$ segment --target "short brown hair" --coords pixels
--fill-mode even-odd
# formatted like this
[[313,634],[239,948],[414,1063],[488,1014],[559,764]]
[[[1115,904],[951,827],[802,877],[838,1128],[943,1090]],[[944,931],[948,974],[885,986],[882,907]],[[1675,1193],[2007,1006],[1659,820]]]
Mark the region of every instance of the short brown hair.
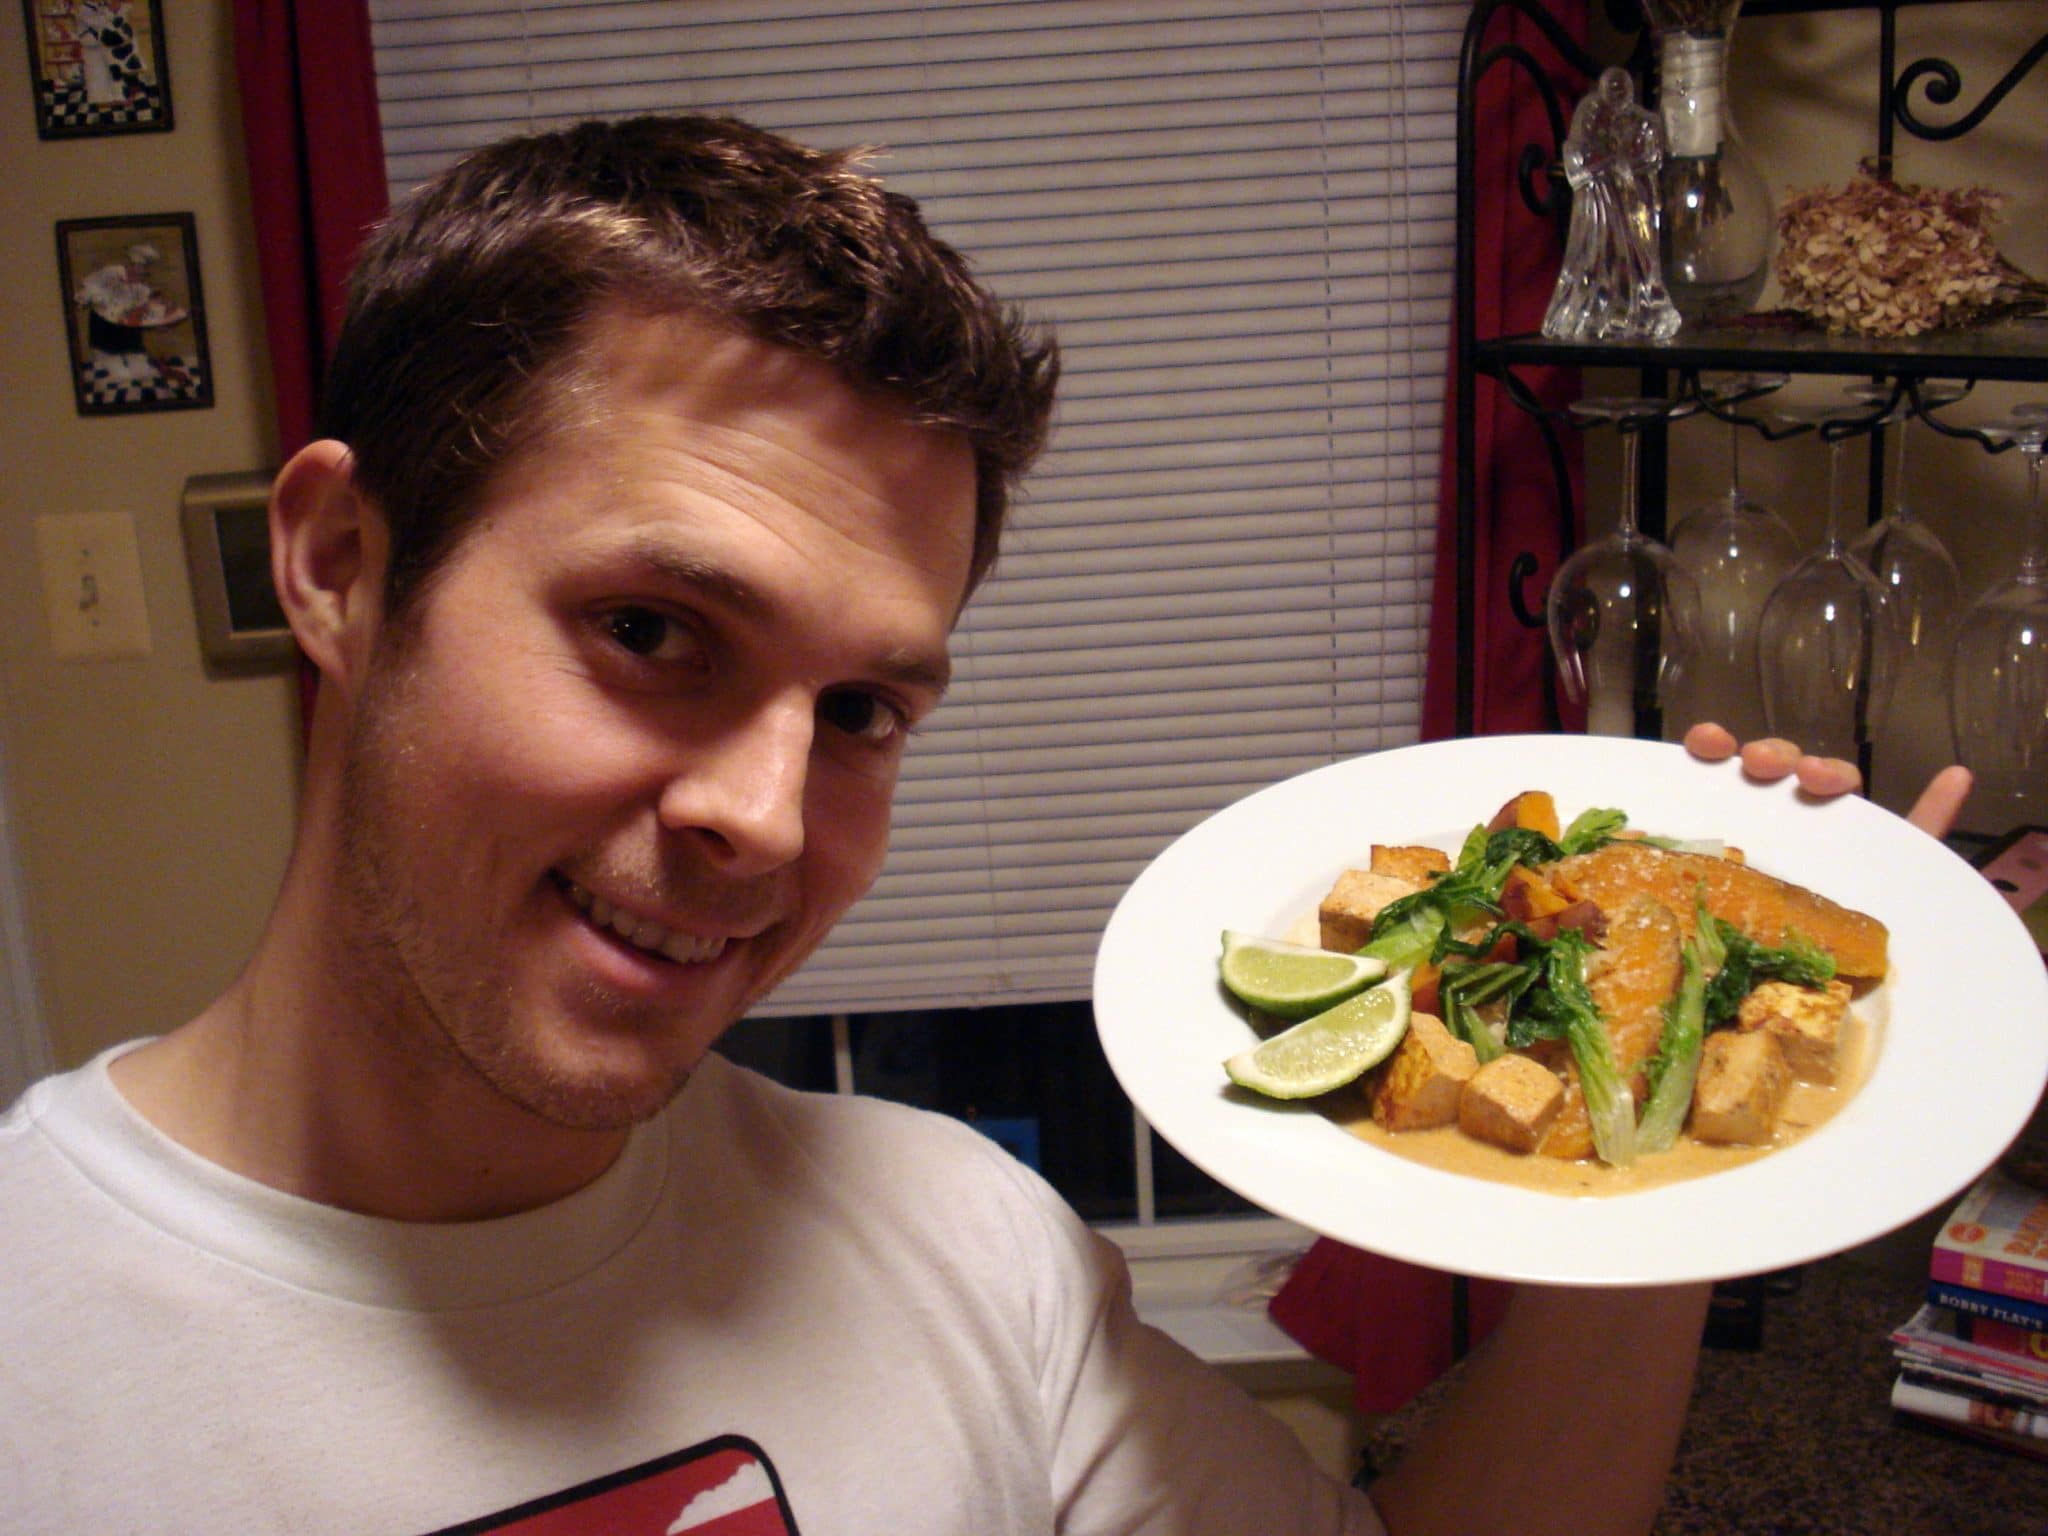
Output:
[[322,398],[321,433],[351,447],[356,484],[379,505],[391,529],[386,610],[400,618],[455,545],[492,477],[561,419],[558,397],[579,361],[579,346],[598,312],[615,306],[701,315],[836,366],[853,386],[897,398],[916,420],[961,431],[976,455],[977,505],[971,588],[991,567],[1013,487],[1045,442],[1058,372],[1057,346],[980,288],[959,252],[930,233],[913,201],[860,172],[858,151],[818,152],[728,117],[648,116],[509,140],[471,155],[403,201],[371,235],[359,260]]

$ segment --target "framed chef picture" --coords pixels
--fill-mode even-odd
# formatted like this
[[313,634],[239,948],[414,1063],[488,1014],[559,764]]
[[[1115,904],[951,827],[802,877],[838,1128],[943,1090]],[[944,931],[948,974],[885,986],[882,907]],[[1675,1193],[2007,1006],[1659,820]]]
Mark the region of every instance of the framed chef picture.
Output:
[[82,416],[212,407],[214,395],[193,219],[189,213],[161,214],[61,221],[56,228],[60,275],[77,409]]
[[173,127],[169,73],[166,62],[161,0],[23,0],[37,127],[40,137],[53,139],[168,131]]

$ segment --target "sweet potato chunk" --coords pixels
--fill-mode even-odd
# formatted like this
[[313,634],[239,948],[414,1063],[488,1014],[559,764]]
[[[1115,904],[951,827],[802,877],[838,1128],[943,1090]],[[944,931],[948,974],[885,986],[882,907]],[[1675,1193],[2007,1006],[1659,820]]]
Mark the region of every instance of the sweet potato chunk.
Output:
[[1542,871],[1551,882],[1568,895],[1590,899],[1611,913],[1633,895],[1649,895],[1676,913],[1688,938],[1692,931],[1696,890],[1704,883],[1707,909],[1759,943],[1780,946],[1791,931],[1824,948],[1835,960],[1839,974],[1848,979],[1882,979],[1887,969],[1887,929],[1873,917],[1843,907],[1817,894],[1726,858],[1668,851],[1640,841],[1615,841],[1591,853],[1568,857]]
[[1426,846],[1393,846],[1371,845],[1369,866],[1372,873],[1393,876],[1422,887],[1434,883],[1434,877],[1451,869],[1449,856],[1440,849]]
[[1738,1008],[1737,1026],[1744,1031],[1762,1030],[1778,1038],[1790,1071],[1799,1080],[1820,1085],[1835,1082],[1841,1032],[1851,992],[1847,983],[1832,980],[1822,989],[1807,988],[1776,979],[1758,984]]
[[1553,796],[1547,791],[1531,790],[1522,792],[1505,803],[1487,825],[1486,829],[1489,833],[1510,828],[1520,828],[1538,832],[1555,842],[1561,835],[1561,827]]
[[1393,1054],[1367,1076],[1367,1090],[1374,1120],[1391,1131],[1421,1130],[1449,1124],[1457,1120],[1460,1091],[1478,1068],[1473,1047],[1454,1036],[1438,1017],[1418,1010],[1411,1013],[1408,1031]]
[[1392,901],[1421,889],[1421,883],[1361,870],[1346,870],[1340,875],[1318,908],[1319,942],[1323,949],[1350,954],[1366,945],[1375,915]]
[[1559,1112],[1564,1098],[1564,1083],[1555,1073],[1527,1056],[1509,1052],[1482,1065],[1464,1085],[1458,1101],[1458,1125],[1464,1133],[1518,1153],[1534,1152]]
[[1747,1031],[1722,1029],[1710,1034],[1704,1044],[1689,1125],[1692,1136],[1703,1141],[1728,1144],[1761,1145],[1769,1142],[1792,1075],[1777,1036],[1764,1030]]
[[1566,928],[1579,930],[1596,947],[1604,944],[1607,926],[1606,914],[1591,901],[1576,900],[1555,913],[1523,919],[1533,936],[1548,941]]
[[1502,896],[1502,907],[1507,916],[1521,921],[1550,916],[1562,911],[1571,905],[1571,901],[1540,876],[1520,865],[1511,868]]

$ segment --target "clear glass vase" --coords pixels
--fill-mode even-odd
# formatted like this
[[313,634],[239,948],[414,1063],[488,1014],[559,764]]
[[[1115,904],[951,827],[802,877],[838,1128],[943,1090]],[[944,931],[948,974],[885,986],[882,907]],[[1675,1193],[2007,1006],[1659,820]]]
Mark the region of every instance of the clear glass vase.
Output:
[[1741,0],[1641,0],[1651,28],[1658,62],[1659,104],[1666,143],[1660,181],[1662,274],[1673,304],[1688,326],[1720,324],[1753,309],[1764,287],[1775,229],[1775,208],[1766,182],[1735,128],[1726,87],[1727,53]]

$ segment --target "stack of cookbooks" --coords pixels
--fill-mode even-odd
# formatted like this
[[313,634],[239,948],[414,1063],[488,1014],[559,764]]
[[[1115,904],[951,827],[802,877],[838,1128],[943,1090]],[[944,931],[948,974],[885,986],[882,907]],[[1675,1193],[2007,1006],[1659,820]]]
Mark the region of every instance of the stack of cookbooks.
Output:
[[1984,1440],[2041,1457],[2048,1457],[2048,1193],[1994,1168],[1972,1187],[1942,1226],[1932,1249],[1927,1304],[1891,1335],[1900,1368],[1892,1393],[1893,1407]]

